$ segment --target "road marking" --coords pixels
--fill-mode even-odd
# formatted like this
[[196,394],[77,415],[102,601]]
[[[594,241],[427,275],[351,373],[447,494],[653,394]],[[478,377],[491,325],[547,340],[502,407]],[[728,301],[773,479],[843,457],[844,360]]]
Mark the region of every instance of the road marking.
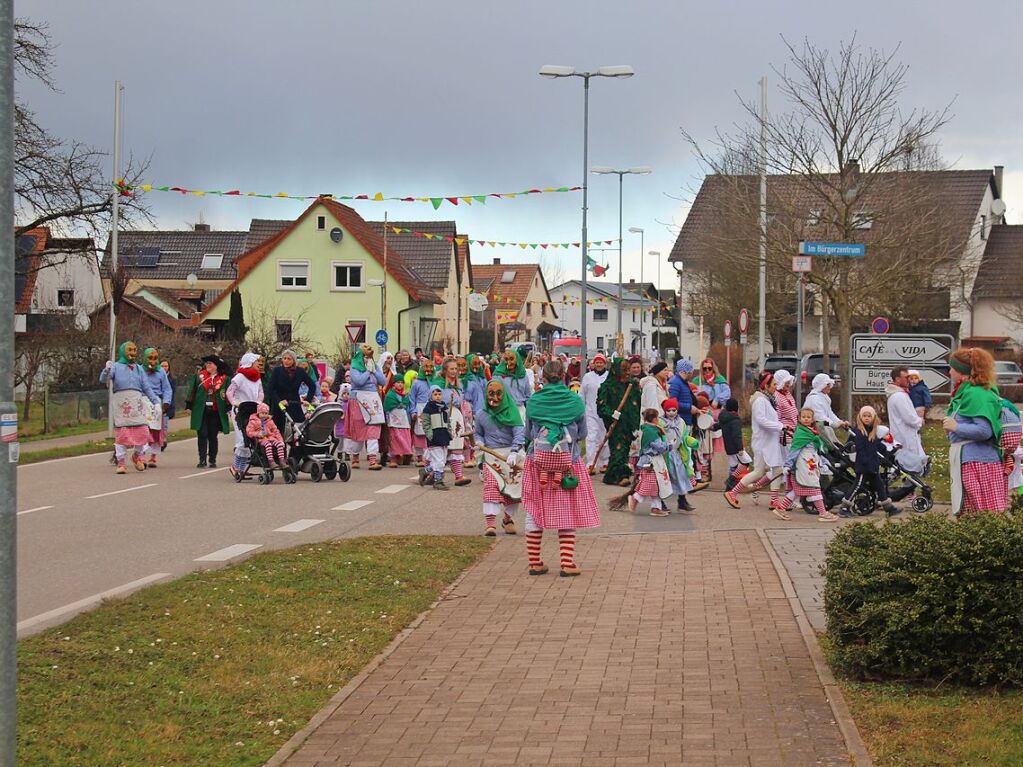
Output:
[[17,513],[18,516],[31,513],[38,511],[54,508],[54,506],[51,505],[47,506],[42,506],[33,508],[18,512]]
[[221,549],[195,559],[194,561],[201,562],[223,562],[262,547],[262,544],[236,544]]
[[196,477],[203,476],[227,470],[228,467],[224,466],[226,467],[222,467],[210,470],[203,471],[179,477],[179,479],[184,479]]
[[326,520],[318,519],[301,519],[288,525],[283,526],[274,530],[274,532],[290,532],[294,533],[303,531],[316,525],[323,523]]
[[419,477],[418,473],[417,475],[410,477],[409,480],[410,481],[418,482],[419,478]]
[[409,485],[397,484],[399,485],[390,485],[380,489],[375,492],[378,494],[396,494],[410,487]]
[[157,485],[159,483],[150,483],[137,486],[95,495],[87,496],[86,499],[93,499],[129,492],[149,488]]
[[61,615],[95,605],[106,599],[114,597],[147,585],[171,576],[169,573],[157,573],[108,590],[41,614],[17,623],[17,631],[20,632],[34,627]]
[[332,510],[345,511],[354,511],[360,509],[373,503],[373,501],[361,500],[355,500],[343,504],[333,508]]

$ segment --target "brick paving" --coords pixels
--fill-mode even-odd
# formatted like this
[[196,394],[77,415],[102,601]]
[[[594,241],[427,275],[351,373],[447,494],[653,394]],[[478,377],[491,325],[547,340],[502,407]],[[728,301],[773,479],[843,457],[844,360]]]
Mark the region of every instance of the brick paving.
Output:
[[522,541],[503,540],[415,630],[348,696],[285,763],[291,767],[339,765],[556,765],[598,767],[605,765],[794,765],[849,765],[851,761],[777,575],[755,530],[675,534],[589,535],[579,540],[578,558],[585,574],[572,580],[556,577],[556,538],[548,535],[543,548],[553,574],[527,577]]
[[818,529],[796,528],[794,529],[769,529],[766,533],[779,558],[785,566],[807,618],[815,631],[822,632],[826,629],[826,619],[824,611],[823,586],[823,578],[820,574],[820,567],[824,560],[826,544],[830,541],[835,532],[834,528]]

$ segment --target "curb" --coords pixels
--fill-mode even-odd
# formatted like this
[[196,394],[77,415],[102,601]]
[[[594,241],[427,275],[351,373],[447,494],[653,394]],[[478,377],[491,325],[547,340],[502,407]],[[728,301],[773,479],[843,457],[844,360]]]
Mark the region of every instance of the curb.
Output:
[[846,702],[829,666],[825,660],[816,636],[803,609],[784,565],[779,558],[764,529],[757,529],[757,533],[770,559],[782,585],[786,598],[795,617],[805,644],[838,726],[843,736],[854,767],[872,767],[873,763],[850,712]]
[[[444,589],[436,599],[393,638],[388,645],[322,707],[309,721],[307,725],[293,735],[270,759],[265,762],[263,767],[281,767],[304,743],[361,685],[373,671],[377,669],[411,634],[442,602],[446,601],[468,575],[480,563],[477,562],[464,571],[448,586]],[[496,550],[494,546],[484,557]]]

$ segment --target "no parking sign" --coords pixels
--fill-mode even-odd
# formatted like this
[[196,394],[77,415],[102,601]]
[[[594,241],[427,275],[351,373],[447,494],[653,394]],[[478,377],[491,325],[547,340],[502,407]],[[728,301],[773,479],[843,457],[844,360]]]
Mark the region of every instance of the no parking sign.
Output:
[[872,332],[876,334],[885,334],[889,332],[890,328],[890,323],[887,317],[880,316],[873,319],[871,326]]

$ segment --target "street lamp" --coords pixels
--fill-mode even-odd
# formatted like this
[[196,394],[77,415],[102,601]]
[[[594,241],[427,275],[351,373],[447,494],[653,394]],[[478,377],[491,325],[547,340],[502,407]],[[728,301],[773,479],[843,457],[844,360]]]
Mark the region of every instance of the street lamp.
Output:
[[384,295],[385,280],[381,279],[367,279],[366,281],[369,286],[378,287],[381,289],[380,295],[381,297],[381,323],[380,328],[385,329],[385,318]]
[[[645,236],[644,229],[639,227],[630,227],[628,231],[634,234],[639,234],[641,238],[640,257],[641,255],[641,281],[642,279],[642,266],[644,247],[644,238]],[[640,329],[641,347],[640,351],[642,354],[642,343],[644,324],[645,303],[641,306],[640,317]]]
[[649,175],[652,171],[650,167],[642,166],[625,169],[617,169],[601,166],[590,169],[595,174],[608,175],[613,174],[619,176],[619,240],[618,244],[619,258],[618,303],[617,331],[620,337],[622,333],[623,296],[623,262],[622,253],[623,243],[622,220],[623,192],[623,175]]
[[587,293],[587,217],[588,187],[587,180],[588,158],[588,106],[590,77],[628,78],[636,74],[631,66],[621,65],[600,67],[592,72],[577,72],[574,67],[557,65],[543,65],[539,71],[540,76],[547,78],[579,77],[583,79],[584,85],[583,161],[582,190],[583,194],[582,211],[581,261],[582,265],[581,298],[582,315],[580,332],[582,340],[582,366],[585,370],[588,354],[586,303]]
[[671,263],[677,273],[679,281],[679,286],[678,299],[676,305],[679,315],[678,319],[677,342],[678,359],[681,359],[682,355],[681,343],[683,331],[683,317],[682,306],[683,294],[682,290],[683,286],[683,261],[675,261]]
[[[661,356],[660,349],[663,340],[660,322],[660,290],[659,286],[660,278],[660,261],[661,251],[650,250],[648,255],[657,257],[657,282],[655,286],[655,292],[657,297],[657,301],[655,305],[655,316],[658,321],[657,329],[658,337],[658,345],[659,357]],[[643,280],[641,273],[641,281]]]

